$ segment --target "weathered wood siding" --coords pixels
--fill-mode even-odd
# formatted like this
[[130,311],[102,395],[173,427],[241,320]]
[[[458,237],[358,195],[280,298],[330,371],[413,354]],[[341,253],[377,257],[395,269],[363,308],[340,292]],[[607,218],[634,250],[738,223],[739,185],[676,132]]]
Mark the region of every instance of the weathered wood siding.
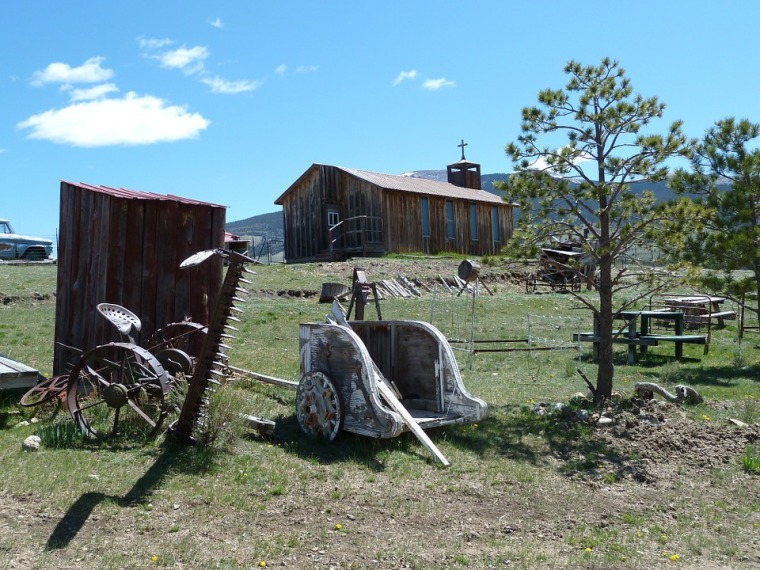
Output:
[[[423,236],[422,214],[422,195],[385,191],[385,213],[386,247],[388,251],[401,252],[423,252],[427,253],[452,252],[471,255],[493,255],[498,253],[513,233],[513,206],[507,203],[496,205],[476,202],[477,216],[478,238],[472,240],[470,222],[471,201],[452,200],[454,207],[454,239],[448,239],[446,204],[450,199],[434,196],[427,196],[429,212],[430,234],[427,238]],[[492,210],[494,206],[498,209],[499,241],[493,241]]]
[[[338,208],[341,220],[362,216],[376,217],[383,221],[372,227],[378,236],[381,231],[385,252],[452,252],[474,255],[495,255],[513,234],[513,206],[509,204],[476,203],[477,212],[478,239],[472,239],[470,225],[470,200],[453,199],[455,215],[455,239],[447,239],[446,206],[447,198],[439,196],[425,196],[429,199],[430,237],[423,237],[422,218],[422,194],[409,192],[387,190],[331,165],[316,165],[304,174],[282,198],[285,245],[285,257],[288,262],[310,261],[329,251],[327,219],[327,209],[331,206]],[[499,241],[493,240],[492,207],[498,208]],[[349,248],[351,243],[342,243]]]
[[216,256],[198,267],[181,270],[178,264],[195,252],[224,246],[225,209],[220,206],[151,195],[128,197],[119,191],[61,182],[54,366],[54,374],[62,374],[77,355],[57,344],[85,349],[120,339],[116,329],[96,310],[100,302],[120,304],[141,318],[142,328],[135,341],[145,344],[156,329],[169,323],[187,318],[205,325],[221,287],[223,262]]

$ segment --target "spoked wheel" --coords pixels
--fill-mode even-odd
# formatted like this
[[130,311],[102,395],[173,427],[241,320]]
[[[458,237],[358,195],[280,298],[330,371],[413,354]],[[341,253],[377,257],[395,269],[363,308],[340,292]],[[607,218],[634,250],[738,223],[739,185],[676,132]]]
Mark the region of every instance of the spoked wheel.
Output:
[[183,321],[169,324],[155,331],[148,343],[148,349],[161,363],[170,374],[175,375],[180,372],[187,376],[191,375],[194,367],[195,360],[200,353],[204,339],[207,334],[207,327],[190,321]]
[[167,413],[168,404],[165,397],[169,389],[169,377],[160,362],[148,351],[130,343],[109,343],[95,348],[84,354],[70,374],[67,389],[67,402],[69,410],[76,424],[87,436],[98,437],[119,435],[134,438],[148,438],[156,435]]
[[321,372],[309,372],[302,377],[297,388],[296,401],[296,414],[299,424],[304,432],[309,435],[322,437],[330,441],[334,440],[342,428],[343,420],[343,407],[340,394],[330,379]]
[[40,405],[51,401],[65,391],[67,387],[69,375],[65,374],[47,379],[39,383],[26,392],[22,397],[19,404],[24,407],[30,407]]
[[19,405],[26,408],[36,408],[29,415],[38,420],[48,421],[54,418],[65,404],[65,393],[69,378],[68,374],[64,374],[47,379],[39,383],[26,392],[19,401]]

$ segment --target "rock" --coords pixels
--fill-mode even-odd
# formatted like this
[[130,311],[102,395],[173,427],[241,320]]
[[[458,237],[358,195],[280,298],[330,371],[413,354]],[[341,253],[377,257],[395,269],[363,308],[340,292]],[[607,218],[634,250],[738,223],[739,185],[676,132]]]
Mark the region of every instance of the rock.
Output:
[[576,415],[578,420],[582,422],[587,422],[590,416],[589,412],[586,410],[581,409],[577,411]]
[[39,436],[33,435],[29,435],[22,443],[22,451],[36,451],[40,448],[41,439]]
[[599,426],[604,427],[613,425],[614,422],[612,418],[604,416],[603,416],[598,419],[597,424]]
[[729,417],[728,422],[739,427],[743,428],[748,427],[748,424],[740,420],[734,418],[730,418]]
[[540,404],[537,404],[533,409],[533,413],[536,415],[541,416],[546,415],[547,412],[544,406]]

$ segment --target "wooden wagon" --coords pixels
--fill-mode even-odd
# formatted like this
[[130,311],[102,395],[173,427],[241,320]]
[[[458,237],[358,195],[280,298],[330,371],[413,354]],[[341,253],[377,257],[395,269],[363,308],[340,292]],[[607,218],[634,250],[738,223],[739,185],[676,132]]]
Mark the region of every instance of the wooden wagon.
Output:
[[392,438],[406,431],[481,421],[487,415],[487,403],[469,394],[464,386],[453,351],[440,331],[428,323],[416,321],[352,321],[343,325],[332,323],[307,323],[300,326],[300,356],[301,378],[297,391],[296,410],[299,423],[306,432],[334,439],[341,430],[379,438]]

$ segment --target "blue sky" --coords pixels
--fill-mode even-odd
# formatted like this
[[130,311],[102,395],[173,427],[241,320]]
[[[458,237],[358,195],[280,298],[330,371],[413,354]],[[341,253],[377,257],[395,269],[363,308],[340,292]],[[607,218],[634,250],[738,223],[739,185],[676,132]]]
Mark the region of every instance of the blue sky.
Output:
[[503,147],[519,135],[521,107],[534,105],[540,89],[564,87],[567,78],[561,69],[569,59],[596,65],[605,55],[618,60],[639,94],[657,97],[668,105],[664,119],[651,125],[651,132],[663,132],[673,120],[682,119],[688,136],[699,137],[717,120],[730,116],[760,122],[760,2],[681,0],[619,2],[411,1],[141,1],[31,1],[4,2],[0,24],[0,169],[3,185],[0,217],[12,219],[18,232],[53,237],[59,224],[59,180],[178,195],[225,205],[229,222],[280,209],[272,202],[315,161],[392,174],[442,168],[460,158],[459,141],[465,139],[467,159],[481,163],[483,174],[513,170]]

